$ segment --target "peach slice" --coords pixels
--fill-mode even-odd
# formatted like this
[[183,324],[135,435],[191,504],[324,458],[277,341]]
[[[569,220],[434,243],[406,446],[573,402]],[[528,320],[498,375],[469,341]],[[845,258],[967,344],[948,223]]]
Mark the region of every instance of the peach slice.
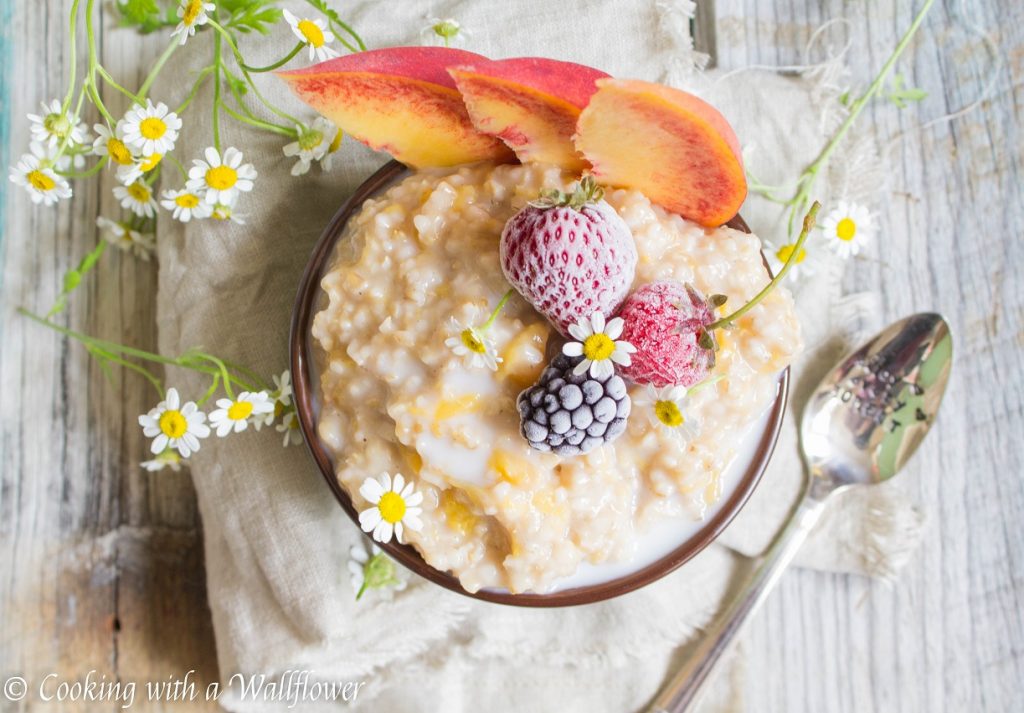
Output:
[[579,115],[596,89],[596,80],[608,77],[606,73],[578,64],[541,58],[526,57],[494,61],[486,60],[448,69],[464,99],[475,128],[483,132],[498,137],[514,151],[520,160],[553,163],[568,169],[580,171],[588,167],[571,142]]
[[513,159],[511,153],[502,142],[475,129],[453,80],[446,71],[447,67],[486,59],[474,53],[443,47],[395,47],[357,53],[330,60],[301,70],[277,73],[300,98],[347,133],[375,150],[385,151],[398,160],[414,168],[449,166],[488,159],[502,161]]
[[747,188],[738,140],[724,117],[706,102],[688,93],[661,85],[635,80],[604,79],[579,118],[575,146],[592,165],[595,178],[604,184],[637,189],[656,203],[704,226],[720,226],[736,215],[746,196]]

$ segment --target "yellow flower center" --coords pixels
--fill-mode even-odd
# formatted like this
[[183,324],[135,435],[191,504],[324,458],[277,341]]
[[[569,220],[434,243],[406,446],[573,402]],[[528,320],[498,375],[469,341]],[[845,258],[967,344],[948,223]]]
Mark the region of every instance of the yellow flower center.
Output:
[[486,353],[486,346],[482,340],[474,330],[469,328],[463,330],[460,336],[463,344],[471,351],[475,353],[482,354]]
[[139,127],[140,134],[145,138],[153,140],[161,138],[167,131],[167,125],[162,119],[155,117],[147,117],[140,122]]
[[601,333],[597,333],[587,337],[583,344],[583,354],[585,358],[594,361],[601,361],[610,358],[615,349],[614,341],[605,334]]
[[182,208],[189,209],[197,207],[200,202],[199,197],[194,194],[189,193],[185,193],[178,196],[174,199],[176,205]]
[[148,203],[151,197],[151,191],[145,184],[137,182],[127,187],[127,194],[139,203]]
[[145,173],[150,171],[156,167],[162,160],[162,154],[154,153],[144,159],[140,164],[141,170]]
[[167,410],[160,416],[159,423],[160,430],[166,435],[171,438],[180,438],[187,432],[187,422],[182,413],[178,410]]
[[283,414],[285,407],[282,401],[278,400],[279,401],[275,401],[274,410],[274,416],[275,420],[279,420]]
[[[777,250],[776,255],[780,262],[784,263],[788,261],[792,255],[796,244],[786,244]],[[801,248],[794,261],[797,264],[802,263],[806,257],[806,250]]]
[[228,408],[227,413],[229,419],[237,421],[245,420],[253,411],[253,403],[246,401],[236,401]]
[[397,492],[389,491],[381,496],[378,506],[380,512],[383,519],[392,524],[400,522],[404,516],[406,509],[406,505],[404,499]]
[[231,208],[222,204],[217,204],[214,209],[212,216],[215,220],[220,220],[222,221],[231,219],[232,213]]
[[191,0],[183,12],[183,23],[187,26],[193,25],[202,9],[203,0]]
[[331,153],[337,151],[340,146],[342,142],[343,136],[343,132],[339,129],[335,136],[332,140],[328,150]]
[[312,21],[307,19],[304,19],[298,22],[297,27],[307,42],[315,48],[323,46],[325,38],[321,29]]
[[221,165],[208,169],[205,176],[207,184],[212,188],[219,190],[228,190],[236,184],[238,176],[236,171],[232,168],[228,166]]
[[851,241],[856,236],[857,228],[855,221],[848,217],[847,217],[840,220],[836,227],[836,237],[845,241]]
[[115,137],[111,137],[107,142],[107,146],[108,152],[112,160],[121,165],[128,165],[132,163],[132,157],[131,153],[124,143],[119,139]]
[[43,172],[38,170],[34,170],[27,174],[26,178],[31,185],[37,190],[47,192],[53,190],[55,187],[55,181]]
[[684,418],[679,407],[674,401],[668,400],[658,400],[655,405],[655,412],[656,416],[661,423],[669,427],[677,427],[683,424]]

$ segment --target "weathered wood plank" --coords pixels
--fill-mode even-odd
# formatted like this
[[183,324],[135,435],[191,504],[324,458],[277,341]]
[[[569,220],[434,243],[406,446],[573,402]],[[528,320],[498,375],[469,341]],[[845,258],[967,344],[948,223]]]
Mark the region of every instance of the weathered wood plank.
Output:
[[[206,603],[198,513],[188,473],[146,473],[137,464],[147,450],[136,417],[154,404],[154,393],[137,377],[116,372],[109,383],[79,345],[70,344],[14,313],[19,306],[45,314],[59,290],[63,273],[96,244],[96,215],[118,216],[120,211],[111,192],[115,177],[108,171],[100,181],[77,182],[75,200],[50,210],[33,206],[5,180],[0,190],[4,206],[0,381],[5,405],[0,447],[0,671],[22,674],[32,683],[53,670],[72,678],[94,669],[98,675],[142,682],[197,669],[202,682],[216,679],[213,637]],[[10,93],[1,109],[8,126],[5,165],[26,150],[29,132],[25,112],[37,110],[39,101],[65,94],[69,58],[62,42],[70,0],[53,0],[45,3],[13,3],[4,31],[10,57],[1,69]],[[109,250],[96,275],[74,295],[60,321],[87,333],[148,348],[155,347],[155,266]],[[103,62],[123,83],[139,85],[141,68],[161,51],[164,40],[140,39],[131,32],[113,30],[114,19],[105,7],[97,20]],[[104,99],[115,114],[127,108],[123,98],[104,90]]]
[[[925,545],[893,584],[807,572],[790,572],[747,636],[750,710],[786,713],[896,711],[1018,711],[1024,709],[1024,556],[1022,444],[1010,434],[1024,433],[1024,317],[1024,286],[1014,273],[1024,262],[1020,245],[1024,216],[1019,181],[1022,164],[1020,126],[1023,42],[1021,7],[987,1],[971,3],[965,18],[960,3],[938,4],[900,66],[910,84],[928,90],[928,99],[903,111],[880,101],[863,118],[882,146],[902,134],[891,153],[891,198],[882,212],[878,259],[857,260],[844,285],[851,291],[872,290],[882,294],[886,320],[920,309],[938,309],[950,320],[957,342],[958,362],[936,431],[900,482],[932,517]],[[920,3],[760,3],[753,0],[718,0],[718,61],[724,70],[751,64],[799,64],[812,32],[830,18],[847,16],[853,49],[850,63],[856,79],[865,83],[889,53]],[[972,102],[982,92],[993,63],[983,42],[965,26],[967,21],[992,29],[1004,62],[993,97],[968,117],[919,130],[921,124]]]

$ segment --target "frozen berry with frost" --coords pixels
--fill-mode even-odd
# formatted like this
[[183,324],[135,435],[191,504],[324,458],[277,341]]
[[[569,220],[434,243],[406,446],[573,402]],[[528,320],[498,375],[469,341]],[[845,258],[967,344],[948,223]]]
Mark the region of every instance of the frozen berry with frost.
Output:
[[623,304],[620,315],[624,322],[622,338],[635,346],[630,365],[621,367],[623,374],[634,382],[659,387],[671,385],[691,386],[704,379],[713,364],[714,352],[700,345],[700,336],[715,319],[714,306],[692,286],[670,281],[662,281],[644,285],[632,293]]
[[620,376],[610,373],[593,376],[586,371],[576,371],[583,358],[558,354],[544,371],[536,384],[520,393],[517,402],[521,423],[521,433],[535,450],[570,456],[584,454],[620,436],[626,430],[626,422],[631,410],[631,402],[625,382]]
[[589,177],[584,177],[571,193],[552,191],[526,206],[510,219],[503,229],[500,246],[500,258],[503,271],[510,284],[565,336],[570,326],[594,313],[613,314],[626,296],[633,281],[638,257],[632,234],[624,221],[608,203],[602,200],[603,190]]

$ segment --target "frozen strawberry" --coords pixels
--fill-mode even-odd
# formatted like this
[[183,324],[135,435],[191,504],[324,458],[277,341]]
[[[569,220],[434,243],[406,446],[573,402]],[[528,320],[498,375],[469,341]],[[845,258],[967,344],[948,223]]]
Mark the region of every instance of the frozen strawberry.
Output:
[[603,190],[589,177],[584,177],[571,194],[553,191],[526,206],[509,220],[501,235],[500,258],[503,271],[510,284],[564,335],[570,325],[597,312],[607,315],[613,314],[626,296],[634,278],[637,261],[636,247],[628,226],[610,205],[602,200]]
[[700,336],[715,319],[713,305],[691,286],[674,282],[664,281],[647,284],[637,289],[625,300],[619,315],[625,323],[621,338],[637,347],[629,367],[622,367],[622,373],[636,383],[656,386],[679,385],[689,387],[703,380],[713,364],[714,352],[700,345]]

